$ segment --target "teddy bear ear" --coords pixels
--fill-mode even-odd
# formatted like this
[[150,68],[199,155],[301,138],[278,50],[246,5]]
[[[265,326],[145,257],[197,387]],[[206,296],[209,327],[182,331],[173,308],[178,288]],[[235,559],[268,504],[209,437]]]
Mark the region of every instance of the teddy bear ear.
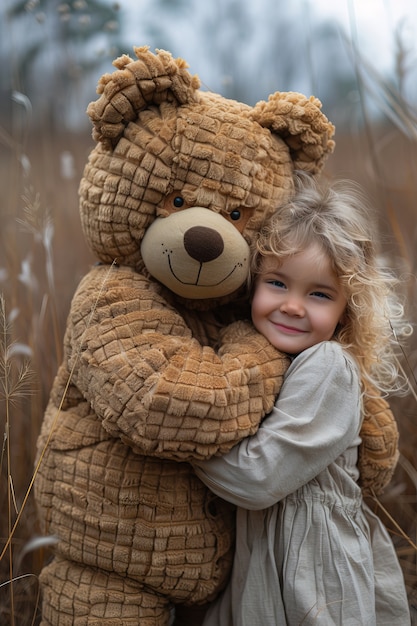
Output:
[[151,53],[148,46],[134,48],[137,60],[131,59],[128,55],[124,55],[115,60],[112,64],[118,69],[110,74],[103,75],[98,84],[97,91],[100,95],[99,99],[89,104],[87,112],[93,124],[93,138],[108,148],[114,147],[122,135],[127,124],[137,118],[140,111],[152,104],[157,106],[166,101],[182,104],[196,100],[200,82],[197,76],[192,76],[187,70],[188,65],[182,58],[174,59],[170,53],[162,50],[157,50],[155,54]]
[[294,92],[277,92],[269,96],[268,101],[258,102],[250,112],[250,117],[264,127],[268,128],[283,139],[288,146],[293,160],[295,169],[309,172],[313,174],[317,173],[322,169],[325,159],[333,151],[335,143],[332,139],[335,129],[321,110],[321,102],[313,96],[307,99],[304,95]]

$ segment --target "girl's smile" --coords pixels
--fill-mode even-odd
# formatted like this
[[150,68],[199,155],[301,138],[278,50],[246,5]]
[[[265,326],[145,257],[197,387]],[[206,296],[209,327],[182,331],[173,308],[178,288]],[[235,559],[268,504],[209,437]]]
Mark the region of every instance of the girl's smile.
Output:
[[276,328],[282,332],[290,334],[298,334],[306,332],[298,328],[293,327],[282,324],[275,324]]
[[318,244],[313,243],[304,250],[279,263],[273,256],[268,256],[263,259],[260,275],[256,278],[252,307],[252,316],[253,322],[258,331],[265,335],[276,348],[290,354],[296,354],[315,344],[332,338],[338,324],[341,320],[346,307],[346,299],[339,281],[331,265],[329,258]]

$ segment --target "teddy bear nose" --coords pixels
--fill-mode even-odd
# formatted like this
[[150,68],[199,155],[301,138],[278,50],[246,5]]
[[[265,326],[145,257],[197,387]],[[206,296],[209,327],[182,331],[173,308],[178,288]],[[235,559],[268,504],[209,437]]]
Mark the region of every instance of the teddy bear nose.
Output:
[[222,253],[224,249],[224,243],[220,234],[215,230],[211,228],[203,226],[195,226],[188,229],[184,235],[184,246],[188,254],[194,259],[201,263],[211,261],[219,257]]

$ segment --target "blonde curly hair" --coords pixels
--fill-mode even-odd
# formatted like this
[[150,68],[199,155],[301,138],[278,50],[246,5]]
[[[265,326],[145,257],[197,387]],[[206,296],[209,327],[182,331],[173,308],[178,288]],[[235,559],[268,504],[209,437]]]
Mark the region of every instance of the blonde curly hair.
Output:
[[262,228],[253,247],[250,284],[252,285],[262,270],[262,261],[265,256],[273,256],[281,262],[300,252],[313,243],[318,243],[329,258],[347,299],[347,304],[342,323],[338,325],[334,337],[354,358],[358,364],[365,388],[374,387],[384,394],[399,392],[406,387],[398,361],[398,352],[401,339],[410,335],[412,331],[411,325],[404,319],[404,307],[396,291],[398,281],[392,272],[380,265],[375,234],[376,226],[370,218],[370,211],[360,187],[351,181],[340,180],[333,183],[298,173],[293,197],[278,209],[274,215]]

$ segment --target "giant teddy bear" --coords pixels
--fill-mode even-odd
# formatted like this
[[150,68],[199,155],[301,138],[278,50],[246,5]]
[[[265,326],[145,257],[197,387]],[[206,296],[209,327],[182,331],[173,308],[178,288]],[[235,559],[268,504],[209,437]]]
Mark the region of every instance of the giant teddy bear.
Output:
[[[113,62],[117,70],[100,78],[98,100],[88,106],[97,144],[91,152],[80,187],[80,211],[85,238],[99,261],[82,280],[72,302],[64,342],[64,358],[54,383],[38,443],[39,471],[34,485],[43,532],[58,537],[53,559],[40,573],[43,597],[42,624],[65,626],[103,625],[166,626],[176,605],[176,623],[199,624],[197,607],[211,601],[228,579],[233,549],[234,525],[233,508],[209,492],[193,473],[191,462],[227,451],[241,439],[255,432],[262,417],[271,409],[289,362],[248,324],[246,287],[250,246],[264,220],[292,193],[294,170],[317,173],[333,148],[333,129],[316,98],[278,92],[252,107],[199,89],[199,79],[188,72],[186,63],[164,51],[153,53],[146,47],[135,49],[136,60],[125,55]],[[361,457],[364,482],[378,489],[391,475],[397,453],[395,424],[385,402],[375,399],[368,421],[367,447]]]

